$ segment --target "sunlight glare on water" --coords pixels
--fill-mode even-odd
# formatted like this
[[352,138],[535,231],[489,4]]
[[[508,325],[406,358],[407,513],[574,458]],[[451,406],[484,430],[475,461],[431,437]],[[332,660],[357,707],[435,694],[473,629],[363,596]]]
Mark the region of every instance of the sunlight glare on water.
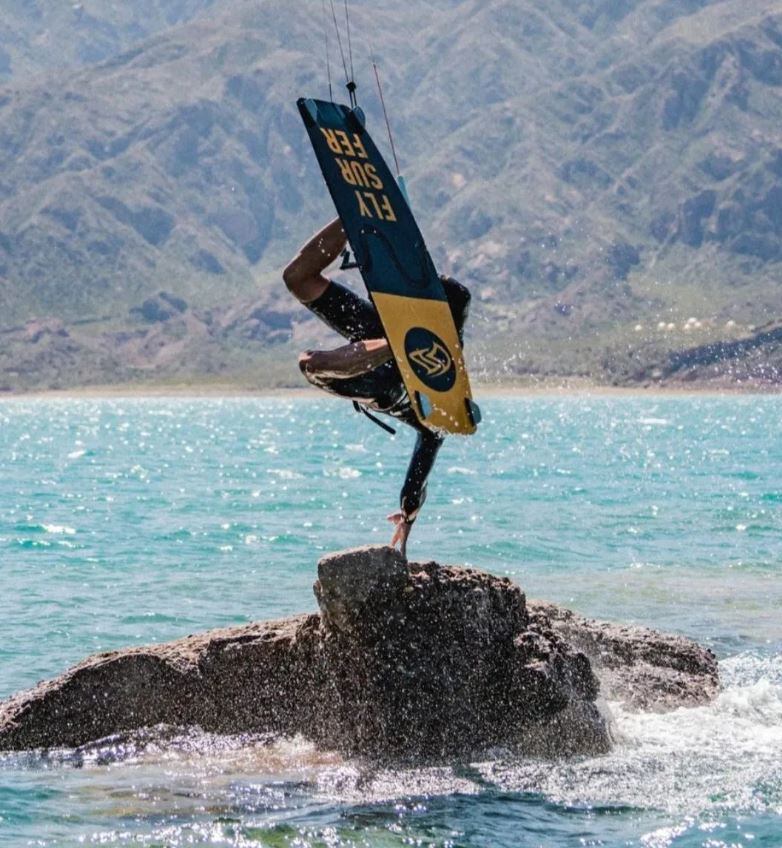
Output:
[[[529,761],[495,750],[478,762],[417,769],[379,769],[316,750],[304,740],[221,738],[193,731],[158,729],[76,750],[0,757],[0,845],[441,846],[782,846],[782,591],[779,573],[782,563],[782,399],[774,397],[537,397],[483,398],[484,424],[473,439],[447,439],[431,481],[427,503],[412,537],[411,557],[476,566],[514,578],[529,595],[564,603],[581,612],[681,632],[710,645],[720,656],[723,690],[715,704],[665,715],[637,714],[612,705],[619,743],[609,756],[556,762]],[[322,553],[359,544],[386,543],[414,435],[401,432],[394,440],[337,401],[275,397],[255,399],[12,400],[0,402],[0,568],[0,698],[58,672],[92,652],[174,638],[206,629],[316,609],[311,588]]]

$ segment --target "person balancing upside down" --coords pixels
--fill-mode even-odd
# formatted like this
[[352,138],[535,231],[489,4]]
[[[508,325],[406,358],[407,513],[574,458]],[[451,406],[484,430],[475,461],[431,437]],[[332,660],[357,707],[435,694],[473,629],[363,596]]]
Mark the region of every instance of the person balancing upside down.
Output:
[[[371,303],[340,284],[325,277],[322,272],[343,252],[347,240],[338,217],[311,238],[283,271],[283,280],[292,294],[328,326],[344,337],[349,343],[331,351],[306,351],[299,356],[299,366],[306,379],[318,388],[352,401],[361,407],[392,416],[417,430],[417,439],[401,494],[399,511],[388,516],[395,526],[391,545],[399,545],[403,556],[412,526],[425,500],[427,480],[444,437],[420,423],[413,409],[375,307]],[[471,295],[465,287],[451,278],[440,277],[461,343]]]

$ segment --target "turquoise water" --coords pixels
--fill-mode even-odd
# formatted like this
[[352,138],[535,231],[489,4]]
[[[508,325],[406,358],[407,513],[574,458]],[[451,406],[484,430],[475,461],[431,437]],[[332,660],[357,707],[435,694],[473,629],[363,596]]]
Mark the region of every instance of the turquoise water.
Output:
[[[380,770],[313,749],[305,740],[220,739],[198,732],[158,731],[77,751],[0,757],[0,845],[393,846],[782,846],[782,397],[583,397],[483,398],[486,419],[478,438],[447,441],[430,485],[429,500],[411,540],[410,556],[473,565],[511,576],[531,595],[565,603],[587,614],[643,623],[690,635],[714,648],[721,660],[724,689],[715,705],[666,715],[632,714],[612,704],[619,742],[611,756],[562,762],[525,761],[495,750],[478,762],[406,771]],[[268,398],[210,400],[13,400],[0,402],[0,698],[56,673],[94,651],[164,640],[205,629],[315,609],[311,587],[322,552],[391,538],[385,515],[395,508],[413,434],[390,437],[334,400]]]

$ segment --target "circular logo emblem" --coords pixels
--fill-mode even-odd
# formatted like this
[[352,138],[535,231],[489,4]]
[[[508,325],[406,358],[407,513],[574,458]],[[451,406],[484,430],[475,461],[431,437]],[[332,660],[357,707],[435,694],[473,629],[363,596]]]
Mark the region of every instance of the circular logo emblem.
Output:
[[456,379],[456,370],[453,358],[444,342],[436,335],[427,329],[418,326],[409,330],[405,338],[405,350],[408,361],[415,375],[428,387],[435,391],[444,392],[452,388]]

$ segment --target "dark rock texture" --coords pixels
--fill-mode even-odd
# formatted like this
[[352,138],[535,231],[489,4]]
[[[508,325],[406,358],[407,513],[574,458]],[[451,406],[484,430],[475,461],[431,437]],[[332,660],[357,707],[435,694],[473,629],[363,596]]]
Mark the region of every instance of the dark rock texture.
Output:
[[323,614],[324,634],[323,647],[332,690],[332,744],[349,738],[352,751],[378,753],[389,751],[433,755],[454,754],[508,744],[530,753],[598,751],[607,749],[609,741],[605,723],[594,705],[599,686],[584,656],[573,651],[548,628],[530,623],[523,592],[508,580],[476,571],[428,563],[407,565],[394,550],[362,549],[322,559],[316,591]]
[[602,696],[610,700],[621,701],[627,706],[645,710],[664,710],[708,704],[717,695],[719,684],[717,660],[712,652],[681,636],[664,634],[654,630],[587,619],[547,602],[530,601],[528,607],[531,619],[541,626],[548,625],[574,649],[585,653],[600,681]]
[[729,338],[711,340],[701,344],[671,351],[663,357],[648,356],[642,367],[631,374],[631,381],[646,383],[652,381],[673,386],[684,383],[727,387],[741,385],[755,389],[777,389],[782,383],[782,321],[774,320],[736,336],[734,330]]
[[[610,659],[594,647],[600,640],[585,638],[602,627],[545,604],[528,608],[522,591],[508,580],[473,570],[427,563],[407,563],[391,548],[362,548],[322,558],[315,590],[322,613],[193,635],[171,643],[96,655],[57,678],[0,704],[0,750],[77,746],[115,733],[161,724],[199,727],[211,732],[302,734],[319,744],[349,754],[385,758],[433,759],[474,753],[499,744],[523,753],[547,756],[607,751],[611,744],[606,722],[595,704],[599,686],[581,643],[610,671],[611,687],[633,693],[635,661],[643,660],[637,686],[663,691],[654,675],[655,662],[705,681],[703,698],[716,692],[716,669],[692,643],[659,635],[644,642],[635,631],[611,630]],[[654,705],[673,706],[695,702],[685,682],[678,689],[671,683]]]

